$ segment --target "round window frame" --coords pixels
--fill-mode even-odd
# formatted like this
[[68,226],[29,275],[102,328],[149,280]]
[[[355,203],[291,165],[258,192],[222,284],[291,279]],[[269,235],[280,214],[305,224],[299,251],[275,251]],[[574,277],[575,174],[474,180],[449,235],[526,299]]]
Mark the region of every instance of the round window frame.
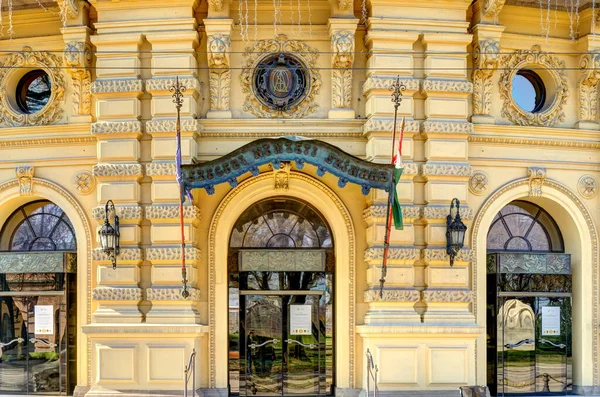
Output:
[[[504,56],[501,65],[505,68],[498,81],[500,94],[503,102],[501,115],[517,125],[528,126],[542,126],[551,127],[563,121],[565,117],[564,108],[568,94],[568,82],[564,71],[565,63],[556,57],[541,50],[540,46],[534,45],[531,50],[519,50]],[[530,112],[523,109],[516,103],[512,95],[513,81],[516,74],[523,70],[534,70],[544,84],[546,91],[546,95],[544,103],[538,112]]]
[[[529,69],[519,69],[513,77],[513,84],[516,77],[520,76],[526,79],[530,83],[533,88],[535,92],[534,106],[533,110],[529,111],[531,113],[537,113],[541,111],[546,103],[547,100],[546,87],[542,78],[542,77],[533,70]],[[526,110],[517,103],[520,108],[526,111]],[[511,94],[514,100],[514,96],[511,89]]]
[[[50,76],[47,72],[42,69],[33,69],[24,74],[19,80],[16,87],[15,94],[15,99],[16,105],[20,111],[26,114],[34,114],[42,112],[50,103],[52,95],[52,81]],[[47,101],[42,108],[36,111],[29,111],[26,101],[26,95],[29,88],[34,81],[43,76],[47,76],[50,82],[50,95]]]

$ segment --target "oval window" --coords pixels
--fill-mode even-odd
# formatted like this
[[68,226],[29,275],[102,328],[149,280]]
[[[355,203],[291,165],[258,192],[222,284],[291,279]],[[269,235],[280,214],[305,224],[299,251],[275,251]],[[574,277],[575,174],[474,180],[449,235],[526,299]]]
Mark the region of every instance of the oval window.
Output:
[[42,70],[33,70],[24,75],[20,80],[17,86],[16,99],[19,108],[23,113],[32,114],[38,112],[44,108],[49,102],[51,95],[51,82],[50,78],[46,72]]
[[540,111],[544,105],[546,97],[546,89],[540,76],[532,70],[526,69],[522,69],[517,72],[514,77],[512,83],[512,95],[513,99],[522,110],[533,113]]

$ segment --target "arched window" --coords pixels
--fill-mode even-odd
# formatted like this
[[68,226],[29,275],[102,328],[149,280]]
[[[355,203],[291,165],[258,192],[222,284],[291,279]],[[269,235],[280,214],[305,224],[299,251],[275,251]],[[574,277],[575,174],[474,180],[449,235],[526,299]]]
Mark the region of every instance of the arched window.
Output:
[[564,252],[564,246],[563,239],[557,224],[545,210],[533,203],[517,200],[507,205],[495,216],[487,236],[487,252],[511,251],[516,252]]
[[5,224],[2,234],[11,233],[8,242],[8,251],[76,251],[76,240],[73,226],[68,218],[62,209],[56,205],[48,201],[37,201],[26,204],[14,212],[10,217]]
[[231,235],[230,248],[331,248],[333,243],[329,229],[321,216],[307,204],[293,200],[280,199],[260,202],[252,206],[239,218]]

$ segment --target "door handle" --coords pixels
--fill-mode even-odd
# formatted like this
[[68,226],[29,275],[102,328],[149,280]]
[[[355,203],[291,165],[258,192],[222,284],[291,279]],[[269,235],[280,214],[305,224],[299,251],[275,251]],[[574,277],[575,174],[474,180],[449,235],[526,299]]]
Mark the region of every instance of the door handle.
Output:
[[534,343],[534,340],[532,339],[525,339],[513,344],[509,344],[503,345],[507,348],[510,349],[518,347],[524,344],[529,344]]
[[545,339],[539,339],[539,342],[543,344],[547,344],[546,343],[558,348],[562,349],[566,347],[566,345],[564,344],[557,344]]
[[314,349],[318,346],[314,344],[304,344],[296,340],[288,339],[284,341],[288,343],[295,343],[304,347],[311,348],[309,349]]
[[48,341],[36,338],[31,338],[30,337],[29,342],[34,343],[39,342],[49,347],[56,347],[57,345],[57,344],[49,342]]
[[280,342],[281,341],[277,339],[273,339],[264,342],[260,344],[257,344],[253,343],[249,345],[248,346],[248,347],[253,348],[261,347],[269,343],[271,343],[275,344]]
[[6,343],[4,343],[0,342],[0,357],[2,356],[4,347],[5,347],[15,342],[19,343],[20,344],[24,342],[24,339],[22,338],[16,338]]

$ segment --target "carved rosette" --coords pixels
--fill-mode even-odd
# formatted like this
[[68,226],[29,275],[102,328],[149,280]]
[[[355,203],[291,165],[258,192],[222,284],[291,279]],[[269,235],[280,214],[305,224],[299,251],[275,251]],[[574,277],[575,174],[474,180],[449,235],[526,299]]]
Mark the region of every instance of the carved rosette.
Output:
[[33,194],[34,170],[36,169],[32,166],[18,166],[15,170],[17,179],[19,183],[19,192],[21,196],[29,196]]
[[[261,40],[257,42],[253,47],[247,47],[246,52],[242,55],[247,59],[240,77],[241,80],[242,90],[246,97],[243,109],[259,118],[303,118],[317,111],[318,105],[315,101],[315,99],[320,90],[321,84],[321,76],[316,66],[319,55],[318,51],[301,42],[294,40],[288,40],[287,36],[280,34],[275,39]],[[275,53],[291,53],[302,61],[303,64],[307,66],[309,77],[307,84],[307,93],[305,99],[296,106],[289,110],[284,112],[271,109],[263,104],[258,100],[253,88],[253,73],[256,67],[266,55]]]
[[578,182],[578,191],[581,196],[587,199],[594,198],[597,194],[599,189],[597,180],[593,176],[589,175],[583,175]]
[[338,31],[333,34],[331,43],[333,56],[332,57],[332,108],[351,108],[352,104],[352,67],[354,59],[355,36],[353,32],[347,31]]
[[597,122],[598,94],[598,83],[600,80],[600,54],[598,51],[582,56],[580,63],[580,68],[583,74],[578,86],[579,90],[579,99],[580,103],[579,110],[579,120]]
[[76,192],[81,195],[85,195],[89,194],[94,190],[95,186],[95,178],[93,174],[89,171],[81,171],[75,175],[73,183],[75,188]]
[[[503,100],[502,116],[508,119],[515,124],[519,125],[551,127],[564,120],[565,115],[563,108],[566,102],[568,93],[568,82],[565,73],[565,63],[549,53],[541,51],[540,45],[534,45],[531,50],[519,50],[501,58],[501,64],[504,70],[499,80],[500,93]],[[537,113],[527,112],[517,105],[512,96],[512,85],[514,77],[519,70],[533,67],[542,68],[553,77],[555,88],[552,103],[547,104]]]
[[546,177],[546,169],[539,167],[529,167],[527,171],[529,178],[529,197],[542,197],[542,188],[544,181]]
[[483,40],[478,42],[474,47],[473,64],[474,69],[472,74],[473,88],[473,114],[478,115],[489,115],[492,101],[492,90],[493,86],[492,79],[493,74],[498,64],[500,49],[500,44],[495,40]]
[[487,191],[489,183],[489,179],[487,175],[481,171],[476,171],[469,180],[469,190],[472,194],[477,195],[483,195]]
[[229,52],[230,50],[230,36],[222,33],[216,33],[208,36],[207,40],[209,75],[210,106],[211,110],[229,110],[229,106],[231,83],[230,60]]
[[74,115],[87,115],[91,113],[91,92],[90,88],[91,82],[91,74],[89,69],[92,63],[93,57],[91,44],[87,42],[72,41],[65,44],[63,56],[65,65],[72,79],[73,87],[72,103]]
[[[61,104],[64,98],[65,84],[63,75],[61,71],[63,65],[61,59],[52,53],[47,52],[33,51],[31,47],[25,46],[21,52],[17,52],[10,55],[6,58],[0,71],[0,120],[10,126],[20,126],[47,125],[59,120],[63,114],[63,110]],[[38,112],[30,114],[26,114],[16,110],[10,102],[9,97],[13,95],[9,91],[14,89],[13,78],[17,79],[21,77],[19,75],[28,69],[42,69],[49,76],[51,83],[51,94],[48,102],[46,106]]]

